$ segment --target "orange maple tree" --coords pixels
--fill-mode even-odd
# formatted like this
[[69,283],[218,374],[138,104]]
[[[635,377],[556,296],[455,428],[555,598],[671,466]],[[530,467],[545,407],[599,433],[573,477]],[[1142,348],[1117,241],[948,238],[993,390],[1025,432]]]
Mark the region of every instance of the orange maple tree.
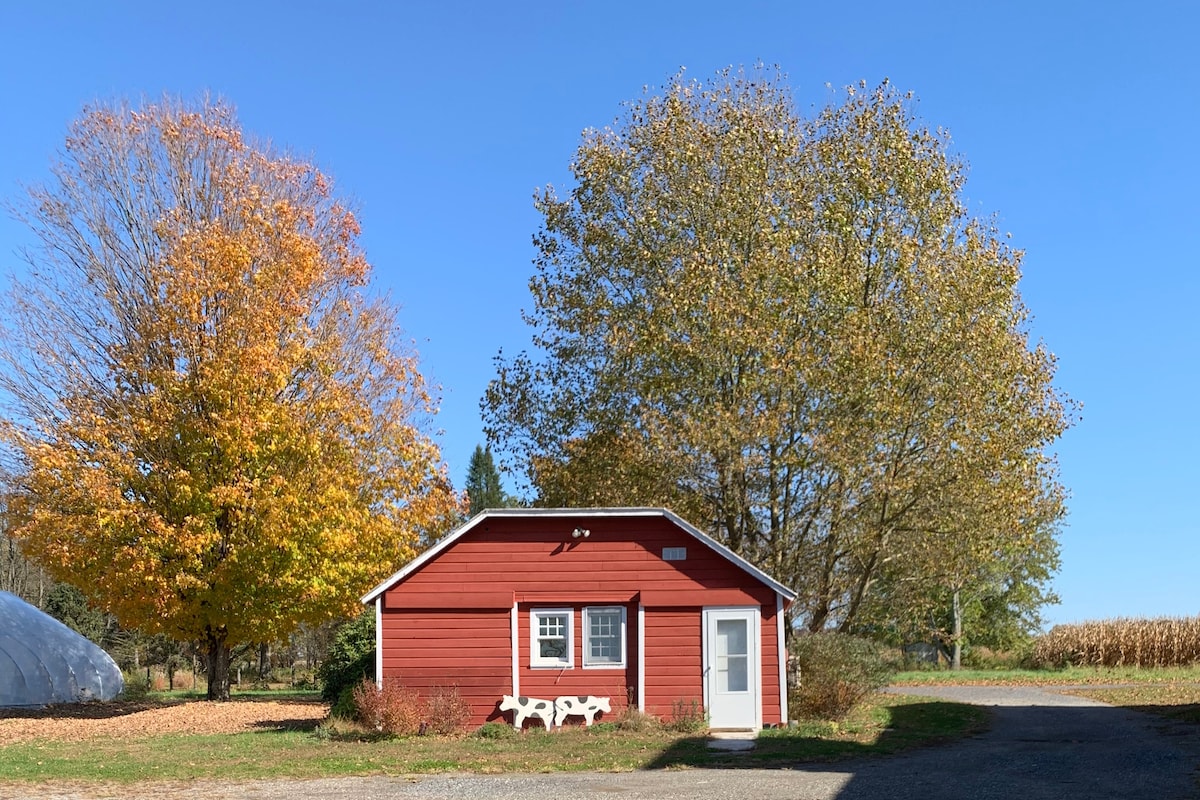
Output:
[[421,541],[452,523],[461,504],[445,477],[438,448],[423,430],[434,405],[413,353],[400,340],[393,306],[365,294],[371,269],[358,243],[359,224],[315,166],[246,142],[230,107],[215,101],[191,107],[170,100],[136,109],[125,106],[92,108],[73,125],[51,185],[31,189],[26,220],[42,245],[29,258],[31,269],[8,296],[1,382],[9,403],[3,430],[13,477],[13,534],[55,577],[73,583],[127,626],[203,643],[208,653],[209,699],[228,699],[231,647],[277,639],[303,624],[350,613],[359,594],[413,556]]

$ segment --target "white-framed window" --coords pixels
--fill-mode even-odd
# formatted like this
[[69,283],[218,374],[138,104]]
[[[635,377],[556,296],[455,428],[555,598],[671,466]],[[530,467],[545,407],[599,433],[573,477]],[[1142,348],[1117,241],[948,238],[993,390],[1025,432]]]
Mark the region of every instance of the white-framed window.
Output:
[[531,647],[530,666],[534,667],[563,669],[573,667],[573,640],[572,631],[573,609],[531,609],[530,637]]
[[622,606],[598,607],[583,608],[583,627],[584,633],[583,656],[583,667],[588,668],[620,668],[625,666],[626,660],[625,646],[626,634],[626,609]]

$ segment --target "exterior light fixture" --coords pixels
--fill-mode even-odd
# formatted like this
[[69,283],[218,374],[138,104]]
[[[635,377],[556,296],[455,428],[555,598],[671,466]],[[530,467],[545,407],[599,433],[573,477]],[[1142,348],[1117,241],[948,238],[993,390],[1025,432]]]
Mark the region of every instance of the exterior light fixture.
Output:
[[576,527],[572,532],[572,537],[576,539],[582,538],[586,538],[590,536],[590,530],[584,528],[580,528]]

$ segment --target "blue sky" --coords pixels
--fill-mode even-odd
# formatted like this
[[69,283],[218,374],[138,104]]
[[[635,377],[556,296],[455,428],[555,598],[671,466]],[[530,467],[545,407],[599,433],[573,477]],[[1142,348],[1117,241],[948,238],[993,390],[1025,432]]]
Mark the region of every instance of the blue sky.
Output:
[[[1200,61],[1195,55],[1196,11],[1187,3],[1025,2],[992,3],[608,2],[405,3],[214,2],[0,2],[0,197],[13,198],[22,183],[41,181],[70,121],[86,103],[124,97],[217,94],[236,104],[245,129],[317,162],[357,204],[378,288],[402,305],[401,320],[421,352],[425,374],[443,387],[440,439],[451,476],[461,486],[470,452],[482,439],[478,405],[499,349],[514,353],[530,341],[519,312],[529,305],[535,187],[568,184],[568,165],[584,127],[608,125],[645,84],[662,84],[682,66],[701,79],[728,65],[779,64],[805,113],[836,97],[827,87],[888,79],[919,97],[917,112],[929,125],[945,127],[971,168],[966,194],[974,214],[992,215],[1026,254],[1021,292],[1033,315],[1032,332],[1060,357],[1058,385],[1084,404],[1081,421],[1059,444],[1062,476],[1072,495],[1056,588],[1064,601],[1046,614],[1051,623],[1119,616],[1190,615],[1200,612],[1198,522],[1200,426],[1196,418],[1200,331],[1194,300],[1200,292]],[[20,226],[5,217],[0,220],[0,272],[16,269],[15,251],[28,237]]]

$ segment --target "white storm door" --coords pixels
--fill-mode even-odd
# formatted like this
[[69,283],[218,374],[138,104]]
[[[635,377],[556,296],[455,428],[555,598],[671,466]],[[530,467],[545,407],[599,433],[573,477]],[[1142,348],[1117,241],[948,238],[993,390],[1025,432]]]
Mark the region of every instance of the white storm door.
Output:
[[707,609],[703,610],[704,640],[704,672],[705,706],[709,716],[709,726],[715,728],[757,730],[760,726],[760,672],[761,658],[759,640],[760,614],[758,607]]

